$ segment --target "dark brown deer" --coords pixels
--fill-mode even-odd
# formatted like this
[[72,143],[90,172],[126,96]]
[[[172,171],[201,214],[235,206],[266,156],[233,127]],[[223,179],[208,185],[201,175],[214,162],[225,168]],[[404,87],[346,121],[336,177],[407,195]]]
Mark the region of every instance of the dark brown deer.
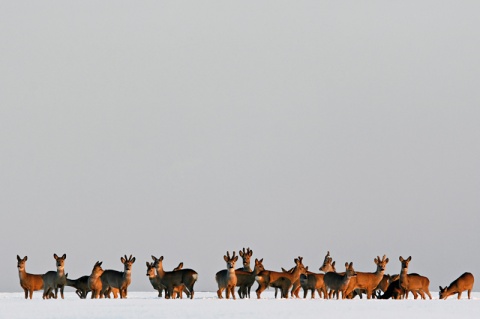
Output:
[[76,293],[79,297],[81,299],[86,299],[88,292],[90,292],[90,288],[88,286],[88,281],[89,277],[90,276],[86,275],[76,279],[72,279],[66,278],[66,286],[74,287],[76,289]]
[[[429,284],[430,282],[428,278],[417,274],[408,274],[408,266],[411,259],[410,255],[406,260],[400,255],[399,259],[401,263],[401,270],[399,280],[401,288],[403,288],[405,292],[405,299],[408,299],[408,294],[411,290],[413,292],[418,290],[418,291],[424,300],[425,298],[424,292],[428,295],[430,299],[432,299],[431,295],[429,291]],[[415,293],[414,294],[414,299],[418,299]]]
[[121,261],[124,266],[124,271],[122,272],[115,270],[105,270],[101,276],[102,286],[102,294],[108,293],[112,291],[114,295],[114,298],[117,298],[117,290],[120,295],[120,298],[127,298],[127,289],[131,282],[131,278],[132,266],[136,259],[131,255],[127,258],[126,254],[125,256],[120,258]]
[[[337,299],[339,299],[340,291],[342,294],[342,299],[346,299],[346,294],[345,292],[352,277],[356,277],[356,273],[353,267],[353,263],[345,262],[346,271],[343,275],[335,272],[327,272],[324,276],[324,281],[327,288],[336,293]],[[330,294],[329,297],[330,299]]]
[[389,284],[387,288],[383,294],[382,294],[378,291],[376,295],[377,300],[378,299],[391,299],[389,298],[396,299],[401,299],[404,293],[404,290],[400,287],[400,283],[399,279],[396,279],[389,283]]
[[255,264],[254,268],[252,272],[237,270],[235,272],[237,279],[237,286],[240,287],[238,291],[239,297],[243,298],[247,297],[250,298],[250,291],[252,286],[255,282],[255,278],[261,271],[265,270],[263,264],[263,257],[261,260],[255,259]]
[[463,274],[449,285],[448,287],[443,288],[439,285],[439,298],[445,300],[450,296],[456,293],[458,294],[458,299],[460,299],[463,291],[467,290],[468,294],[468,299],[470,299],[473,286],[474,282],[474,277],[470,272],[466,272]]
[[226,255],[224,255],[224,259],[226,263],[226,269],[218,271],[215,276],[216,281],[218,286],[217,295],[219,299],[223,299],[222,292],[225,290],[226,299],[229,299],[231,294],[233,299],[235,299],[235,289],[237,282],[237,280],[235,268],[235,264],[238,259],[238,256],[235,256],[235,252],[234,250],[231,258],[228,251]]
[[64,269],[64,264],[66,257],[66,253],[62,257],[58,257],[57,254],[52,255],[56,261],[56,265],[57,271],[49,271],[43,275],[44,287],[43,299],[49,299],[50,292],[54,291],[54,299],[57,299],[58,289],[60,289],[61,298],[64,299],[64,287],[67,282]]
[[357,275],[351,279],[347,288],[345,292],[347,296],[351,294],[355,290],[362,291],[366,291],[367,299],[371,299],[376,288],[383,278],[384,273],[386,264],[388,263],[389,259],[384,255],[382,259],[378,256],[374,259],[374,263],[378,266],[375,273],[356,272]]
[[163,256],[157,258],[153,255],[151,256],[154,261],[154,266],[157,272],[157,277],[160,284],[166,287],[166,299],[174,298],[174,290],[182,290],[186,292],[187,296],[190,294],[188,298],[193,299],[194,295],[194,285],[198,278],[197,272],[191,269],[182,269],[171,271],[164,271],[163,266]]
[[42,290],[44,285],[42,275],[36,274],[31,274],[26,272],[25,267],[28,257],[26,256],[22,259],[17,254],[17,267],[19,271],[20,285],[24,289],[25,295],[25,299],[29,298],[32,299],[33,291]]
[[[324,298],[327,299],[327,290],[324,281],[324,274],[320,273],[308,273],[305,275],[300,275],[300,284],[304,291],[304,298],[306,298],[309,290],[311,293],[311,298],[315,298],[315,291],[317,291],[320,298]],[[332,262],[332,258],[330,258],[329,252],[328,252],[321,267],[320,266],[319,270],[325,272],[335,272],[335,262]]]
[[102,275],[104,271],[102,267],[101,266],[103,262],[101,262],[97,261],[94,266],[92,270],[91,274],[88,279],[88,289],[90,289],[91,293],[91,299],[103,298],[105,296],[102,292],[102,284],[101,275]]
[[257,297],[259,300],[261,297],[261,293],[268,287],[281,288],[281,298],[288,298],[288,293],[294,282],[299,279],[301,274],[306,274],[306,269],[302,262],[303,257],[293,259],[296,265],[292,272],[279,272],[267,270],[262,271],[257,275],[255,279],[258,283],[258,287],[256,291]]
[[[153,263],[146,262],[147,270],[147,275],[151,284],[154,289],[158,291],[158,297],[162,297],[163,292],[167,288],[161,284],[159,278],[156,273],[156,269]],[[182,298],[182,293],[185,286],[183,285],[182,285],[178,287],[174,287],[174,294],[173,298],[179,297]],[[179,270],[183,268],[183,262],[176,267],[173,271],[175,271]],[[189,292],[185,291],[188,297],[191,296]],[[165,291],[165,294],[167,294],[167,291]]]

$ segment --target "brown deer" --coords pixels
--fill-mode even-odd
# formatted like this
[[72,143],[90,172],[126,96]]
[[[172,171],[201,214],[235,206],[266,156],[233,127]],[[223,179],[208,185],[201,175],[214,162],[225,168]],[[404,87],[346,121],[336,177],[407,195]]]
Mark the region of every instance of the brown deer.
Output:
[[151,256],[154,261],[154,266],[157,272],[157,276],[159,283],[165,287],[166,295],[166,299],[174,298],[174,291],[177,290],[181,291],[185,291],[187,295],[192,300],[194,296],[194,285],[198,278],[197,272],[191,269],[182,269],[171,271],[164,271],[163,266],[163,256],[158,258]]
[[50,292],[54,291],[54,299],[57,299],[58,289],[60,288],[61,299],[64,299],[64,287],[66,284],[66,278],[64,268],[64,264],[66,257],[66,253],[62,257],[58,257],[57,254],[52,255],[56,261],[56,265],[57,271],[49,271],[43,275],[44,287],[43,299],[49,299]]
[[218,271],[215,276],[216,281],[218,286],[217,295],[219,299],[223,299],[222,292],[225,290],[226,299],[229,299],[231,294],[233,299],[235,299],[235,289],[237,282],[237,280],[235,268],[235,264],[238,259],[238,256],[235,256],[235,252],[234,250],[231,258],[228,251],[226,255],[224,255],[224,259],[226,263],[226,269]]
[[92,291],[91,290],[88,286],[88,282],[89,276],[87,275],[81,277],[77,279],[72,279],[66,278],[66,286],[68,286],[76,288],[76,293],[79,297],[81,299],[86,299],[88,292]]
[[[300,275],[300,284],[304,291],[304,298],[306,298],[309,290],[311,293],[311,298],[315,298],[315,291],[317,291],[320,298],[324,298],[327,299],[327,290],[324,281],[324,274],[320,273],[307,273],[307,275]],[[332,258],[330,258],[329,252],[328,252],[321,267],[318,270],[322,271],[326,273],[329,272],[335,272],[335,262],[332,262]]]
[[306,274],[306,269],[302,262],[303,257],[293,259],[296,265],[292,272],[278,272],[267,270],[262,271],[254,278],[258,283],[258,287],[256,291],[257,297],[259,300],[261,297],[261,293],[268,287],[281,288],[281,298],[288,298],[288,292],[293,285],[294,282],[298,280],[301,274]]
[[404,293],[404,290],[400,287],[400,283],[399,279],[396,279],[391,282],[390,283],[384,293],[382,294],[378,291],[376,295],[377,300],[378,299],[391,299],[389,298],[396,299],[401,299]]
[[445,300],[450,296],[456,293],[458,294],[458,299],[461,299],[462,292],[466,290],[468,291],[468,299],[470,299],[473,286],[474,282],[474,277],[470,272],[466,272],[463,274],[449,285],[448,287],[443,288],[439,285],[439,298]]
[[250,261],[253,254],[253,251],[249,249],[248,247],[246,251],[244,247],[242,252],[242,250],[239,250],[239,255],[242,259],[242,261],[243,267],[241,268],[235,269],[238,270],[250,272],[252,271],[250,264]]
[[91,293],[91,299],[103,298],[104,294],[102,294],[102,283],[101,278],[100,278],[104,271],[102,267],[101,266],[103,262],[101,262],[97,261],[94,266],[92,270],[91,274],[88,279],[88,288],[90,289]]
[[113,293],[115,298],[117,298],[117,291],[120,295],[120,298],[127,298],[127,289],[131,282],[131,278],[132,266],[136,259],[131,255],[127,258],[126,254],[125,256],[120,258],[121,261],[124,266],[124,271],[122,272],[114,270],[105,270],[100,277],[102,284],[102,294],[109,293],[111,290]]
[[374,263],[378,266],[375,273],[356,272],[357,275],[351,279],[345,292],[348,297],[355,290],[360,292],[356,292],[361,296],[361,291],[365,291],[367,295],[367,299],[371,299],[376,288],[383,278],[386,264],[389,262],[389,259],[384,255],[382,259],[378,256],[374,259]]
[[[340,291],[342,294],[342,299],[346,299],[346,290],[351,279],[351,278],[356,276],[356,273],[353,267],[353,262],[349,263],[347,262],[345,263],[346,271],[343,275],[335,272],[329,272],[325,273],[324,277],[324,281],[327,288],[336,293],[337,299],[339,299]],[[329,297],[330,299],[330,294]]]
[[[151,283],[153,288],[158,291],[158,297],[162,297],[163,290],[166,290],[166,287],[161,284],[159,278],[156,273],[156,269],[153,263],[146,262],[147,270],[147,274],[146,274],[149,278],[150,283]],[[185,286],[183,285],[182,285],[178,287],[174,287],[174,294],[173,298],[179,297],[182,298],[182,293]],[[183,268],[183,262],[182,262],[172,271],[176,271],[179,270]],[[186,292],[188,298],[190,296],[190,292],[184,291]],[[167,291],[165,291],[165,294],[167,294]]]
[[25,299],[29,298],[32,299],[33,291],[42,290],[44,285],[43,276],[38,274],[31,274],[26,272],[25,267],[28,257],[26,256],[22,259],[17,254],[17,267],[19,271],[20,285],[24,290],[25,294]]
[[[401,263],[401,270],[399,279],[400,287],[404,289],[405,293],[405,299],[408,299],[408,294],[411,290],[413,292],[418,290],[423,299],[425,299],[424,292],[428,295],[430,299],[432,299],[431,295],[429,291],[429,284],[430,282],[428,278],[417,274],[408,274],[408,266],[411,259],[410,255],[406,260],[400,255],[399,259]],[[414,299],[417,299],[417,296],[414,292]]]
[[243,298],[247,297],[250,298],[250,293],[251,287],[255,282],[255,278],[261,271],[265,270],[263,264],[263,257],[261,260],[255,259],[255,265],[253,271],[249,272],[248,271],[236,270],[235,272],[237,279],[237,284],[236,286],[240,287],[238,291],[239,297]]

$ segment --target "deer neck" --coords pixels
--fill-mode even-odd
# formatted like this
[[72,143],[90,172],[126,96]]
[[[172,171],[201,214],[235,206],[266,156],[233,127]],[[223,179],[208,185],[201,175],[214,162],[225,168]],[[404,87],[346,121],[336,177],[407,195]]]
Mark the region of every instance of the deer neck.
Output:
[[21,268],[23,269],[19,269],[19,275],[20,281],[22,281],[26,279],[27,275],[25,268]]
[[159,262],[156,268],[157,273],[157,277],[158,275],[161,279],[165,275],[165,271],[164,271],[162,262]]

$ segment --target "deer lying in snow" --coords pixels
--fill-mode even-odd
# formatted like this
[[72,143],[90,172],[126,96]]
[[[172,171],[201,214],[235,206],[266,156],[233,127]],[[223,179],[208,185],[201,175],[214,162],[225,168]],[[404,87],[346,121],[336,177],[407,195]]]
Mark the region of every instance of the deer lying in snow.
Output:
[[62,257],[58,257],[57,254],[52,255],[56,261],[56,265],[57,271],[49,271],[43,275],[44,287],[43,299],[49,299],[50,292],[54,291],[54,298],[57,299],[58,288],[60,290],[61,298],[64,299],[64,287],[67,281],[64,270],[64,262],[66,258],[66,253]]
[[[406,260],[400,255],[399,259],[401,263],[401,270],[399,279],[400,287],[404,289],[405,293],[405,299],[408,299],[408,293],[411,291],[418,291],[423,299],[425,299],[424,292],[428,295],[430,299],[432,299],[431,295],[429,291],[429,284],[430,282],[428,278],[417,274],[408,274],[408,266],[411,259],[410,255]],[[414,294],[414,299],[418,299],[415,293]]]
[[473,287],[474,281],[474,277],[470,272],[466,272],[463,274],[449,285],[448,287],[443,288],[439,285],[439,298],[445,300],[450,296],[456,293],[458,294],[458,299],[461,299],[461,295],[463,291],[467,290],[468,294],[468,300],[471,296],[471,291]]
[[19,271],[20,286],[24,289],[25,295],[25,299],[29,298],[32,299],[33,291],[35,291],[43,289],[44,284],[43,280],[42,275],[37,274],[33,274],[27,273],[25,267],[28,257],[26,256],[22,259],[17,254],[17,267]]

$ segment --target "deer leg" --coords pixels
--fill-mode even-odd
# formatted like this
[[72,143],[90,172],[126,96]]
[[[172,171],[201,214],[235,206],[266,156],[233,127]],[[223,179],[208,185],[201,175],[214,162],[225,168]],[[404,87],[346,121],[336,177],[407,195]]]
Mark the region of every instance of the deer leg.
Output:
[[457,299],[459,299],[460,301],[462,292],[461,290],[459,293],[458,291],[458,295]]
[[468,299],[470,299],[471,293],[471,289],[468,289]]
[[222,295],[223,289],[224,288],[219,288],[217,291],[217,295],[219,299],[223,299]]

